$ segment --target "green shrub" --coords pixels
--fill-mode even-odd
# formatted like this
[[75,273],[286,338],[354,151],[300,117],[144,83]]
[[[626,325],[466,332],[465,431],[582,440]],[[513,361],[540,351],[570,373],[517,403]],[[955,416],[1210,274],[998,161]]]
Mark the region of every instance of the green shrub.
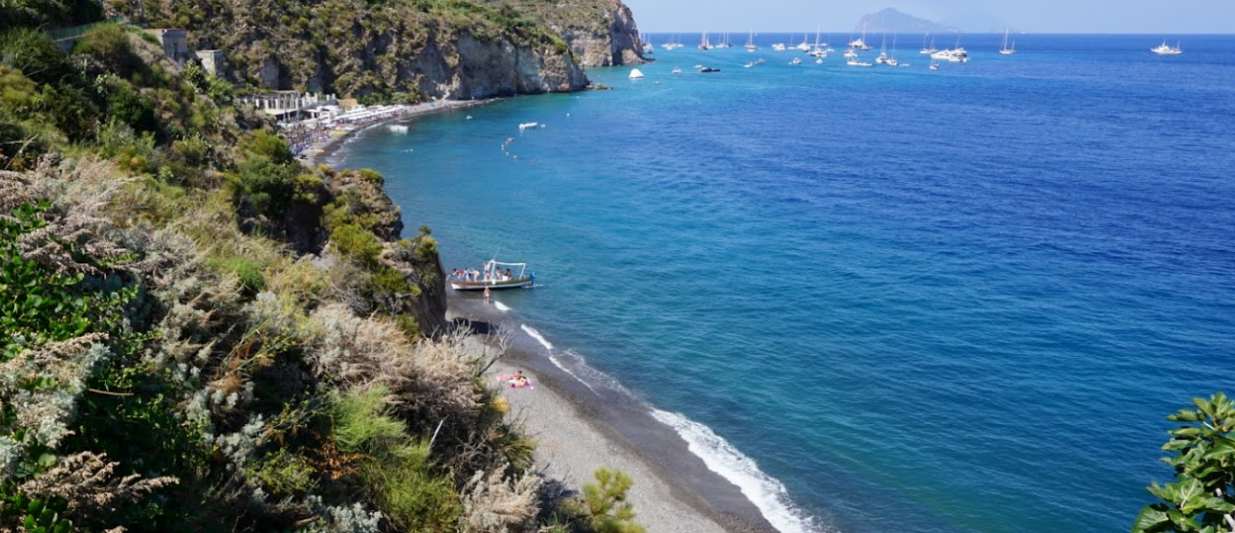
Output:
[[357,224],[346,224],[333,228],[330,239],[331,244],[339,253],[368,267],[376,267],[379,262],[379,258],[383,248],[378,238],[370,231]]
[[99,63],[106,70],[127,79],[145,81],[152,79],[152,74],[147,65],[134,51],[127,32],[118,24],[108,23],[98,25],[87,31],[75,45],[72,53],[89,57]]
[[247,477],[257,480],[271,494],[279,497],[298,496],[312,491],[316,486],[314,475],[315,470],[310,462],[304,457],[291,453],[284,449],[279,449],[266,457],[257,461],[248,468]]
[[84,276],[79,273],[62,272],[23,257],[18,246],[18,238],[47,225],[41,217],[50,207],[45,203],[35,205],[24,204],[0,219],[0,303],[0,331],[5,331],[5,338],[0,341],[0,360],[8,359],[22,344],[27,345],[72,338],[93,331],[109,331],[122,321],[124,307],[135,295],[135,289],[126,288],[109,291],[92,290],[83,286]]
[[217,270],[235,275],[246,293],[252,295],[265,290],[266,284],[264,273],[266,265],[258,260],[245,257],[228,257],[210,260],[210,265]]
[[149,132],[145,132],[139,135],[133,128],[123,121],[113,119],[100,126],[96,134],[96,140],[101,154],[117,162],[121,167],[134,172],[150,173],[155,167],[156,152],[154,135]]
[[1180,425],[1170,431],[1170,440],[1161,448],[1172,455],[1163,460],[1175,469],[1176,480],[1165,485],[1152,484],[1147,490],[1160,501],[1144,508],[1133,523],[1132,531],[1136,533],[1163,532],[1207,532],[1228,531],[1235,522],[1235,403],[1223,393],[1216,393],[1208,399],[1197,398],[1192,401],[1196,409],[1183,409],[1167,418]]
[[379,504],[379,508],[400,530],[421,531],[444,531],[453,529],[462,510],[450,477],[433,473],[429,463],[429,446],[413,441],[407,434],[405,424],[389,415],[386,405],[387,390],[378,386],[363,390],[355,390],[335,398],[332,410],[333,440],[341,451],[365,455],[360,473],[361,481]]
[[386,402],[387,390],[380,387],[373,387],[368,389],[353,391],[335,398],[331,415],[333,424],[333,436],[336,444],[343,452],[356,453],[381,454],[406,440],[405,425],[387,414]]
[[622,472],[606,468],[600,468],[594,473],[597,483],[584,485],[583,490],[583,501],[588,515],[591,528],[599,533],[641,533],[645,530],[634,522],[635,513],[631,504],[626,501],[627,493],[633,483],[629,476]]
[[248,135],[238,146],[240,152],[250,158],[256,157],[267,159],[273,163],[279,165],[290,164],[294,162],[294,157],[286,141],[274,133],[268,130],[257,130]]
[[67,57],[45,33],[32,28],[18,28],[0,34],[0,64],[19,70],[26,76],[39,83],[58,83],[76,75]]

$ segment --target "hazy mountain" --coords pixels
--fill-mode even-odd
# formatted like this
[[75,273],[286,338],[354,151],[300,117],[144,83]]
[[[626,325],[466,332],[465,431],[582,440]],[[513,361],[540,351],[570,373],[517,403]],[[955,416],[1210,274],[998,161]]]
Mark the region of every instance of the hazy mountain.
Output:
[[892,8],[887,8],[877,12],[866,15],[859,20],[855,28],[856,32],[864,30],[873,33],[889,32],[894,33],[942,33],[956,31],[954,27],[937,22],[913,16]]

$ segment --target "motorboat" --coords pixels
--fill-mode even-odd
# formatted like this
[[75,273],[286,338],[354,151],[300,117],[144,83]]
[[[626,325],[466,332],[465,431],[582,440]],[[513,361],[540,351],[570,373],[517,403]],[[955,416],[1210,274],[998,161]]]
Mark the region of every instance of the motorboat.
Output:
[[482,269],[474,270],[458,269],[451,273],[448,282],[452,289],[458,291],[468,291],[499,290],[523,288],[531,288],[535,286],[535,274],[527,272],[527,263],[505,263],[492,259],[484,263]]
[[850,59],[846,64],[851,67],[870,67],[873,65],[868,62],[863,62],[856,59]]
[[682,69],[677,67],[675,67],[670,73],[674,75],[678,75],[682,74]]
[[641,79],[645,77],[644,73],[638,68],[634,68],[629,72],[628,78],[632,80]]
[[704,67],[700,69],[699,70],[700,73],[711,73],[720,72],[720,68],[708,67]]
[[802,63],[801,58],[795,57],[790,61],[791,66],[792,65],[799,65]]
[[773,51],[779,52],[783,52],[787,49],[785,44],[783,43],[774,43],[772,46]]
[[1175,47],[1171,47],[1165,40],[1160,45],[1151,49],[1154,54],[1162,56],[1175,56],[1182,55],[1182,49],[1178,42]]

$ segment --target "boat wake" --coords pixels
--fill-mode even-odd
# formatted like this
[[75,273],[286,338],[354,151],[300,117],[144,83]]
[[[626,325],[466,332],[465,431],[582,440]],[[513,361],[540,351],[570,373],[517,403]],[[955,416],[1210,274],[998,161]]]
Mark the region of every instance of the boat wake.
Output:
[[782,533],[798,533],[817,532],[823,530],[814,519],[792,504],[783,483],[761,471],[755,461],[742,453],[707,426],[688,419],[683,415],[652,408],[651,415],[657,420],[673,428],[688,444],[688,449],[702,460],[708,468],[738,486],[741,491],[759,510],[772,526]]

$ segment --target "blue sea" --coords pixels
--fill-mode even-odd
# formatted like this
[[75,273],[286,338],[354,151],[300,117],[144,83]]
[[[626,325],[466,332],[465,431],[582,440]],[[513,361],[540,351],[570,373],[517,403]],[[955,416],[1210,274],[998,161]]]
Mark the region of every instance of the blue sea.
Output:
[[[973,61],[930,71],[918,36],[901,36],[893,52],[909,68],[852,68],[839,56],[849,35],[829,35],[837,54],[820,64],[799,53],[774,53],[771,42],[800,42],[800,36],[761,35],[757,54],[741,49],[698,51],[698,35],[679,35],[686,49],[658,51],[643,80],[627,80],[628,68],[591,70],[588,76],[612,90],[518,98],[416,121],[406,135],[374,127],[335,155],[342,165],[381,170],[409,228],[428,224],[440,240],[446,268],[476,265],[491,257],[530,262],[541,287],[497,296],[565,356],[574,358],[621,382],[692,443],[708,465],[741,487],[773,525],[785,531],[1122,531],[1150,499],[1143,486],[1172,476],[1159,460],[1170,414],[1191,400],[1235,385],[1235,36],[1182,36],[1183,56],[1163,58],[1148,53],[1164,36],[1021,35],[1015,57],[996,55],[1002,35],[965,36]],[[696,64],[721,68],[716,74],[696,73]]]

